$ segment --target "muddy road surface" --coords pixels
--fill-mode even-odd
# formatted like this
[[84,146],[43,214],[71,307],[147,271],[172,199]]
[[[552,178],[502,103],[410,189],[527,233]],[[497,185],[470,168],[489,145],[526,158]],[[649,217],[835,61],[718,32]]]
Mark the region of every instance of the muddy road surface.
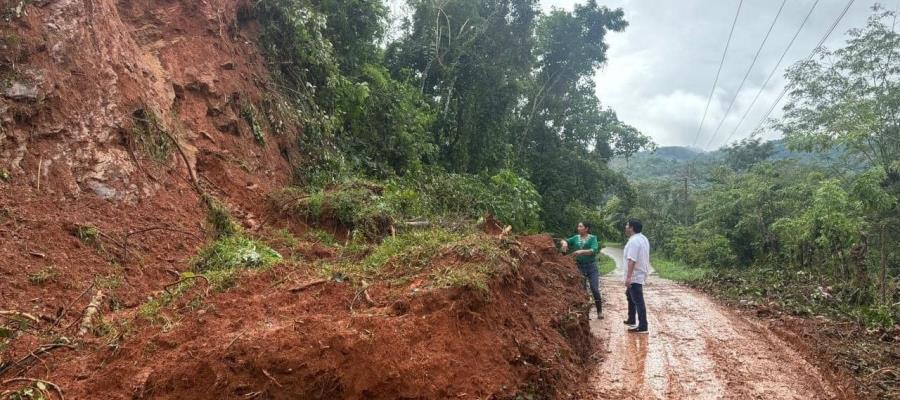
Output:
[[602,279],[602,288],[605,299],[605,320],[591,319],[591,330],[602,342],[598,355],[601,360],[589,383],[597,398],[638,399],[833,399],[852,398],[844,388],[808,362],[788,343],[780,339],[762,323],[746,318],[718,304],[699,292],[653,275],[645,285],[644,292],[648,308],[650,335],[629,334],[623,322],[627,315],[621,249],[604,248],[602,252],[616,260],[617,270]]

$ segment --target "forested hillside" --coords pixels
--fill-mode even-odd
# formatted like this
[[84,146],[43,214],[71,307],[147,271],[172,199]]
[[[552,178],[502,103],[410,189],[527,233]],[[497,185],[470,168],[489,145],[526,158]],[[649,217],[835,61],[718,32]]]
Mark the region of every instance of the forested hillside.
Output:
[[[394,181],[386,197],[403,197],[403,204],[389,204],[393,211],[424,217],[420,196],[436,189],[429,182],[442,182],[438,197],[446,199],[480,190],[472,207],[466,207],[474,215],[490,210],[520,229],[559,231],[570,228],[587,211],[598,207],[623,184],[622,176],[609,170],[607,163],[613,156],[628,156],[651,144],[648,138],[618,119],[614,111],[602,106],[590,77],[606,60],[605,34],[627,27],[622,10],[611,10],[591,0],[568,11],[541,12],[534,1],[450,2],[439,6],[431,2],[410,2],[413,12],[403,23],[400,38],[383,46],[387,9],[382,2],[274,1],[260,3],[243,11],[259,19],[262,47],[290,105],[302,111],[304,131],[301,148],[308,149],[298,169],[298,182],[313,189],[358,178]],[[532,195],[507,201],[522,201],[514,210],[507,204],[491,203],[489,178]]]

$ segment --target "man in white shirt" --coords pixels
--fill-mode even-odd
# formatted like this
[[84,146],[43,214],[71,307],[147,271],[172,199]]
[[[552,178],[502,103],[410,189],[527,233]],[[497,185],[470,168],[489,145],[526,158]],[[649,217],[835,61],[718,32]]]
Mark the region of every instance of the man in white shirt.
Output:
[[648,325],[645,304],[643,294],[643,286],[650,271],[650,243],[642,233],[642,225],[640,221],[635,219],[629,219],[625,226],[625,235],[629,238],[624,249],[624,262],[627,268],[625,281],[628,304],[628,318],[624,323],[629,326],[628,332],[643,334],[648,333]]

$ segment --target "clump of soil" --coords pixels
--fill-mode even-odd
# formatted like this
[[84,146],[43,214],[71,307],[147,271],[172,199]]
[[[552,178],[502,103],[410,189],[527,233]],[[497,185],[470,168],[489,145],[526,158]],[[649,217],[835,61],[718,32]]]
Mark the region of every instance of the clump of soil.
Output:
[[498,264],[486,291],[460,287],[426,290],[409,283],[404,295],[384,300],[354,285],[299,275],[296,284],[272,286],[291,269],[283,267],[245,277],[236,289],[209,298],[196,311],[186,307],[176,318],[178,322],[168,333],[146,326],[140,333],[110,348],[99,347],[91,356],[74,357],[53,376],[75,398],[89,398],[100,392],[107,398],[211,399],[244,397],[274,399],[302,398],[333,399],[515,398],[518,394],[539,398],[569,398],[584,381],[592,347],[586,315],[585,297],[571,261],[558,255],[549,236],[529,236],[510,246],[510,252],[518,265]]

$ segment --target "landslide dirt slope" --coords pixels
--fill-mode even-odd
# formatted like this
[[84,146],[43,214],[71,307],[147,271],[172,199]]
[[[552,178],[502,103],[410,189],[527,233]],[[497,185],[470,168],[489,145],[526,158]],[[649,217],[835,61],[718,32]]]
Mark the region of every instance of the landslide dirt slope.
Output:
[[[137,316],[141,307],[191,268],[190,260],[210,238],[198,188],[222,201],[247,232],[266,241],[275,228],[287,228],[300,237],[307,228],[294,222],[282,222],[267,207],[268,194],[289,184],[300,127],[290,126],[277,133],[260,117],[264,142],[258,140],[244,112],[250,107],[262,116],[265,105],[277,100],[255,40],[253,22],[236,22],[240,1],[2,0],[0,4],[0,221],[0,310],[28,313],[38,322],[3,314],[3,326],[17,325],[16,336],[0,353],[0,383],[22,376],[58,383],[69,399],[128,398],[216,399],[225,398],[506,398],[521,393],[564,399],[584,377],[591,345],[582,302],[585,298],[570,260],[556,257],[549,237],[524,237],[521,250],[511,250],[520,266],[498,265],[488,293],[471,289],[417,290],[374,286],[361,302],[358,282],[330,282],[292,294],[286,285],[317,279],[300,265],[282,265],[262,273],[244,272],[234,288],[218,293],[199,283],[170,307],[176,312],[162,323]],[[105,294],[94,329],[82,338],[77,335],[81,316],[98,289]],[[334,250],[300,242],[279,251],[305,253],[308,260],[333,256]],[[32,353],[65,337],[68,344],[45,352]],[[26,385],[16,381],[0,384],[0,393]]]
[[[221,199],[250,229],[258,226],[266,194],[291,182],[289,161],[299,130],[278,136],[261,120],[267,141],[258,145],[241,110],[262,101],[268,78],[250,26],[240,27],[234,19],[239,2],[233,0],[189,1],[122,1],[104,0],[35,2],[3,0],[1,10],[7,22],[0,24],[0,90],[0,251],[5,257],[0,263],[0,304],[8,308],[51,314],[64,307],[96,277],[119,275],[126,279],[125,285],[115,293],[124,305],[134,305],[169,278],[166,270],[180,271],[203,239],[201,202],[190,184],[192,175],[203,189]],[[99,251],[74,235],[80,225],[97,227],[104,251]],[[38,287],[27,278],[53,267],[55,278]],[[154,227],[167,227],[188,233],[179,234],[164,230],[151,230],[126,237],[128,233]],[[129,258],[122,257],[127,240]],[[177,140],[177,147],[167,140],[169,136]],[[153,151],[168,151],[154,158]]]
[[[226,398],[309,399],[511,399],[520,394],[541,398],[571,398],[576,388],[583,387],[592,346],[587,321],[584,317],[584,295],[570,261],[558,256],[549,236],[522,237],[523,246],[511,252],[518,265],[499,264],[486,292],[467,288],[434,289],[418,288],[416,281],[400,285],[372,285],[365,296],[351,284],[331,281],[291,293],[289,287],[272,285],[288,271],[277,269],[243,280],[238,288],[209,298],[197,309],[185,308],[173,330],[165,332],[148,327],[114,348],[98,348],[91,356],[71,355],[72,360],[63,359],[54,376],[75,398],[89,398],[92,394],[104,393],[106,398],[222,399]],[[300,285],[318,278],[297,276]]]

